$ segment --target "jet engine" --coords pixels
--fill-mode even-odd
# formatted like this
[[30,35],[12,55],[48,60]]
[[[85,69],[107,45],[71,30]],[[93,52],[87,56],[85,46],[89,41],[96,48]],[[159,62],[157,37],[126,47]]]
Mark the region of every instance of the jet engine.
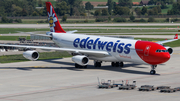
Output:
[[83,55],[77,55],[72,57],[72,61],[82,66],[86,66],[88,64],[89,60],[89,58],[87,56]]
[[37,51],[33,50],[27,50],[29,51],[25,51],[23,54],[23,56],[27,59],[34,61],[38,59],[39,57],[39,53]]
[[168,50],[169,54],[172,54],[173,53],[173,49],[171,47],[165,46],[164,47]]

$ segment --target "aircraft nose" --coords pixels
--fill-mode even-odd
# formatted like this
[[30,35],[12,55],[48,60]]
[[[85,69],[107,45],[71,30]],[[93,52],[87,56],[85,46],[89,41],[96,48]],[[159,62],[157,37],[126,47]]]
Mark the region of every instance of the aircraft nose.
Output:
[[162,54],[160,61],[161,59],[162,62],[163,63],[169,60],[170,58],[170,54],[169,53],[166,53]]

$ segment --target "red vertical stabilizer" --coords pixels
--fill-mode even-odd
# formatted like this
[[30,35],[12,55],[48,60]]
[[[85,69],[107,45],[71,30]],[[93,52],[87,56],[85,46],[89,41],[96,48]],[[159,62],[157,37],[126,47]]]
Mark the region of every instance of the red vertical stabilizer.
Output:
[[62,28],[60,24],[56,14],[52,5],[51,2],[46,2],[46,6],[48,15],[48,19],[50,28],[50,32],[62,33],[66,33]]

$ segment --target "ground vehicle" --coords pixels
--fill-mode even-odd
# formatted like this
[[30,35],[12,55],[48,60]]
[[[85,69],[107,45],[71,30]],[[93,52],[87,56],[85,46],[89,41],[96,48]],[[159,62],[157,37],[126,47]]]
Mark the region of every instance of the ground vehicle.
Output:
[[136,81],[132,81],[134,82],[132,84],[128,84],[127,81],[125,85],[124,83],[123,85],[119,87],[119,90],[126,90],[135,89],[136,87]]
[[100,84],[98,81],[99,85],[98,83],[98,88],[106,88],[107,89],[115,87],[116,86],[112,84],[111,80],[108,80],[106,83],[104,79],[102,79]]
[[139,89],[139,91],[153,91],[157,89],[152,85],[142,85]]
[[173,89],[177,90],[175,91],[180,91],[180,87],[177,87]]
[[160,92],[166,92],[170,93],[178,91],[180,91],[180,87],[175,87],[177,88],[171,88],[161,89]]
[[159,86],[158,85],[157,90],[165,89],[169,89],[171,87],[169,86]]
[[173,88],[168,88],[170,89],[161,89],[160,92],[167,92],[170,93],[178,91],[177,90]]

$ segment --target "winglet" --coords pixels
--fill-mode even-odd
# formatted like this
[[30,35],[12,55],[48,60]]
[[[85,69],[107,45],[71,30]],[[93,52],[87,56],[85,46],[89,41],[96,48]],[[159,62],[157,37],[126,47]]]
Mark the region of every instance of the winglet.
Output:
[[53,7],[51,3],[52,2],[46,2],[47,14],[48,12],[48,18],[50,29],[51,32],[62,33],[66,33],[61,26],[55,12]]
[[174,39],[178,39],[178,34],[176,34],[174,38]]

